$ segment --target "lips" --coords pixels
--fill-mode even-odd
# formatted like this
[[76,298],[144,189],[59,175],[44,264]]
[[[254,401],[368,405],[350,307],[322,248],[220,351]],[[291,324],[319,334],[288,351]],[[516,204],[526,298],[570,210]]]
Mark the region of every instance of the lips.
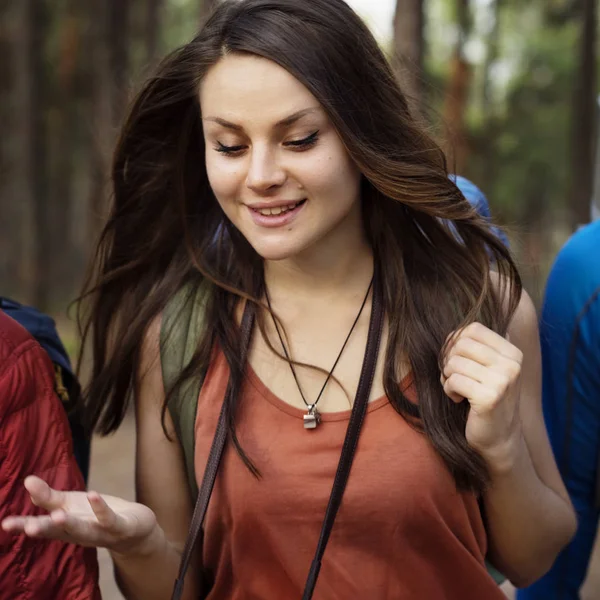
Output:
[[285,213],[294,209],[305,201],[301,200],[296,202],[282,205],[272,205],[261,207],[251,207],[251,209],[259,213],[264,216],[276,216]]
[[285,226],[291,223],[306,204],[306,198],[298,201],[284,202],[259,203],[251,206],[247,206],[254,223],[259,226],[268,228]]
[[291,200],[285,201],[283,200],[267,202],[259,202],[247,206],[251,209],[260,212],[264,212],[264,214],[270,214],[269,210],[275,214],[279,214],[278,209],[281,209],[281,211],[290,210],[294,208],[298,205],[304,202],[307,199],[302,199],[298,200]]

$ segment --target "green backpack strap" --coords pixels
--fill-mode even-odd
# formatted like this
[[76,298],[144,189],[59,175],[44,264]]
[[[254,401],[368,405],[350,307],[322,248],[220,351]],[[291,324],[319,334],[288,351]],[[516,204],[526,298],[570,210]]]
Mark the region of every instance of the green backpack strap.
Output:
[[[160,336],[160,355],[165,395],[169,391],[183,370],[191,361],[203,331],[206,287],[202,285],[198,287],[189,285],[182,288],[169,302],[163,311]],[[168,409],[183,450],[189,486],[194,503],[198,493],[194,465],[195,435],[195,424],[198,398],[205,374],[186,381],[168,404]]]
[[501,573],[486,559],[486,564],[487,570],[489,574],[494,580],[498,585],[502,585],[506,581],[506,577]]

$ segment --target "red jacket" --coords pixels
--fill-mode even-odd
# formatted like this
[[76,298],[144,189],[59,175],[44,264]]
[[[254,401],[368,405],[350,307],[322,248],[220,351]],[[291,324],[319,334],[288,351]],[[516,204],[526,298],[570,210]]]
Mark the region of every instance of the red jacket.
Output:
[[[0,521],[10,515],[32,515],[45,513],[32,504],[23,483],[25,477],[31,474],[39,475],[54,488],[68,490],[84,490],[84,483],[74,457],[69,427],[64,409],[54,391],[54,371],[51,361],[45,352],[26,330],[0,310]],[[0,529],[0,599],[8,600],[99,600],[97,552],[95,548],[84,548],[59,541],[34,539],[7,533]]]

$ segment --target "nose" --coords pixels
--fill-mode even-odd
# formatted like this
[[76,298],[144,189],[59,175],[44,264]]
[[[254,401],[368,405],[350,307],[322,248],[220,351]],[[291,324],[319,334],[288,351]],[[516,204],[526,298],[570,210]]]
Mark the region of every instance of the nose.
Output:
[[286,182],[286,173],[279,163],[274,153],[266,149],[254,148],[252,154],[246,180],[247,187],[256,193],[264,193],[281,186]]

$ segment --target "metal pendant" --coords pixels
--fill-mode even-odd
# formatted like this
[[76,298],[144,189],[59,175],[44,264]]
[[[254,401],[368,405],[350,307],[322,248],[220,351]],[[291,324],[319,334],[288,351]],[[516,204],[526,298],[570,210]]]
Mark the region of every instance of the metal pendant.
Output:
[[304,429],[315,429],[319,424],[321,419],[320,414],[316,408],[314,404],[308,406],[308,412],[304,416]]

